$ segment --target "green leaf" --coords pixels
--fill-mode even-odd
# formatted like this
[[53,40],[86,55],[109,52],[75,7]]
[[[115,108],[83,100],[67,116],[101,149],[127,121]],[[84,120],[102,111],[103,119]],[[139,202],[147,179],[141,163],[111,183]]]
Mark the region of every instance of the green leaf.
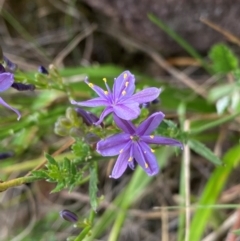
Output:
[[46,179],[48,178],[48,175],[46,171],[42,170],[35,170],[37,171],[33,171],[31,172],[33,176]]
[[218,44],[214,46],[213,46],[210,51],[209,56],[213,63],[213,67],[212,65],[213,70],[217,73],[227,73],[231,71],[236,70],[238,67],[238,60],[236,56],[234,54],[226,45],[222,44]]
[[91,207],[92,207],[94,211],[96,211],[98,203],[97,196],[97,190],[98,192],[97,184],[98,180],[96,167],[90,167],[90,173],[89,190],[90,201]]
[[208,160],[213,163],[217,165],[222,165],[222,161],[208,148],[205,145],[198,141],[193,139],[190,139],[188,142],[189,145],[191,149]]
[[52,156],[46,153],[45,152],[45,156],[48,161],[50,164],[58,167],[58,164]]
[[[213,205],[217,202],[217,199],[225,184],[229,176],[233,169],[239,165],[240,159],[240,146],[238,144],[232,148],[224,155],[223,160],[226,166],[222,167],[217,167],[212,174],[210,178],[207,182],[200,198],[198,205],[204,207],[204,206]],[[191,223],[189,240],[199,241],[206,230],[206,227],[214,209],[206,208],[200,208],[196,210]]]
[[65,184],[63,182],[59,182],[55,188],[51,191],[51,193],[55,193],[60,191],[65,188]]

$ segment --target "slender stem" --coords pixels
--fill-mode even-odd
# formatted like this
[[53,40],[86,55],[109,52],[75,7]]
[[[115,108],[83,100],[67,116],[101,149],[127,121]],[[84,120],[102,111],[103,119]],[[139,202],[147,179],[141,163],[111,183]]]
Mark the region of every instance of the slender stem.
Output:
[[211,122],[198,128],[192,129],[190,132],[191,135],[200,133],[209,129],[213,128],[229,121],[230,121],[235,118],[239,115],[240,115],[240,111],[237,112],[233,114]]
[[109,236],[108,241],[117,241],[118,239],[119,234],[121,229],[126,216],[126,212],[125,210],[121,210],[118,214],[116,220],[115,220],[113,228],[112,227],[111,232]]
[[91,229],[91,226],[88,226],[84,228],[81,232],[74,240],[75,241],[82,241],[84,239]]
[[0,183],[0,192],[7,190],[9,188],[19,186],[26,183],[30,183],[35,181],[43,179],[44,178],[29,176],[27,177],[22,177],[14,179]]

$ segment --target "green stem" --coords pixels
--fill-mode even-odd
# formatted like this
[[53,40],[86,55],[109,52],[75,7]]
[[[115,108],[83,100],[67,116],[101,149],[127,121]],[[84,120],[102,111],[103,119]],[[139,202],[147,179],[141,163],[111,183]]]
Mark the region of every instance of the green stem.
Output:
[[22,177],[14,179],[0,183],[0,192],[7,190],[9,188],[19,186],[26,183],[30,183],[35,181],[43,179],[44,178],[30,176],[28,177]]
[[74,240],[75,241],[82,241],[84,239],[91,229],[91,226],[87,226],[89,227],[85,227],[82,231]]
[[240,111],[237,112],[233,114],[211,122],[198,128],[192,129],[190,133],[192,135],[194,135],[202,132],[215,127],[230,121],[235,118],[239,115],[240,115]]
[[118,239],[119,234],[123,224],[126,216],[126,212],[125,210],[121,210],[118,214],[116,220],[115,220],[113,228],[112,227],[111,232],[109,236],[108,241],[117,241]]

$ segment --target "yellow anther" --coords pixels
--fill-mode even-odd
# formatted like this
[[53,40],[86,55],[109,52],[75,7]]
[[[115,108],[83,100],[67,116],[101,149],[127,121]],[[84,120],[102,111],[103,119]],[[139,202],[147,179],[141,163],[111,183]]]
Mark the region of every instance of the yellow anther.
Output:
[[126,74],[128,73],[124,73],[124,77],[123,75],[124,79],[126,79],[128,75]]
[[126,88],[129,84],[129,83],[128,80],[125,84]]
[[148,168],[148,165],[145,161],[145,168]]
[[133,157],[129,157],[128,161],[131,162],[133,159]]
[[103,80],[106,84],[107,80],[106,77],[105,79],[104,77]]
[[123,151],[123,150],[122,148],[119,152],[120,152],[120,155]]
[[125,89],[123,92],[122,90],[122,95],[125,95],[126,93]]
[[133,138],[133,136],[130,136],[131,141]]
[[91,83],[89,83],[88,86],[92,88],[95,86]]
[[107,95],[108,95],[108,91],[104,91],[104,94]]
[[154,135],[150,135],[150,138],[153,139],[154,137]]
[[156,151],[152,149],[151,148],[151,152],[154,153]]

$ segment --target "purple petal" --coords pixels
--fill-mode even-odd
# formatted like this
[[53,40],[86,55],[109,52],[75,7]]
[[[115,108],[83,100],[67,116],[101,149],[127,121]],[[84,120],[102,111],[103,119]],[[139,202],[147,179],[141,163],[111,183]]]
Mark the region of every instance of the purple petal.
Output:
[[161,145],[176,146],[181,148],[182,149],[183,149],[183,145],[180,141],[170,138],[158,136],[151,135],[149,136],[143,136],[142,135],[141,140],[148,144],[156,144]]
[[134,102],[138,102],[139,104],[147,102],[150,102],[156,99],[159,95],[161,91],[162,90],[154,87],[150,87],[152,88],[147,88],[143,90],[138,92],[128,99],[134,101]]
[[122,152],[127,150],[129,148],[130,136],[129,134],[121,133],[120,134],[116,134],[107,138],[107,139],[102,140],[97,143],[97,152],[101,154],[103,156],[114,156],[120,154],[120,150]]
[[124,131],[126,133],[133,134],[135,133],[135,129],[136,129],[134,125],[133,126],[132,122],[125,120],[124,120],[120,118],[114,114],[113,117],[114,121],[118,127]]
[[131,146],[129,152],[130,155],[128,161],[128,165],[133,171],[135,168],[135,162],[136,162],[134,158],[133,157],[133,147],[134,149],[133,145],[134,146],[131,142]]
[[0,76],[0,92],[2,92],[8,89],[9,88],[10,88],[14,81],[13,74],[9,73],[8,73],[4,72],[6,73],[1,73]]
[[119,155],[112,171],[112,173],[110,177],[116,179],[122,176],[122,175],[126,169],[128,165],[129,154],[129,150],[124,152]]
[[105,117],[108,115],[112,112],[113,112],[113,111],[112,107],[108,107],[104,109],[100,116],[98,121],[93,124],[96,125],[100,125]]
[[[121,97],[124,96],[128,97],[132,95],[135,89],[135,79],[134,75],[132,75],[130,71],[125,71],[122,73],[115,79],[113,87],[113,91],[114,99],[117,100]],[[125,89],[126,93],[126,94],[123,95],[123,92]]]
[[113,110],[116,115],[121,118],[125,120],[131,120],[137,118],[139,116],[140,112],[139,104],[136,102],[129,102],[127,101],[120,104],[114,105],[113,106]]
[[139,165],[143,168],[146,173],[150,176],[156,175],[159,171],[159,167],[155,156],[151,151],[150,147],[148,145],[141,141],[134,143],[133,155]]
[[165,115],[161,112],[157,112],[151,115],[137,127],[136,133],[141,136],[144,135],[148,135],[152,133],[159,125],[163,119]]
[[77,102],[74,100],[69,101],[72,103],[70,104],[76,105],[88,107],[106,106],[110,105],[109,104],[109,102],[100,97],[92,99],[85,101]]
[[4,106],[9,109],[13,110],[18,116],[17,120],[20,120],[21,116],[20,112],[14,108],[9,105],[0,97],[0,104]]
[[88,86],[94,90],[99,96],[100,97],[103,99],[106,99],[104,100],[108,99],[108,98],[105,91],[101,88],[98,86],[94,85],[94,84],[89,82],[87,76],[85,79],[85,83],[89,85]]

